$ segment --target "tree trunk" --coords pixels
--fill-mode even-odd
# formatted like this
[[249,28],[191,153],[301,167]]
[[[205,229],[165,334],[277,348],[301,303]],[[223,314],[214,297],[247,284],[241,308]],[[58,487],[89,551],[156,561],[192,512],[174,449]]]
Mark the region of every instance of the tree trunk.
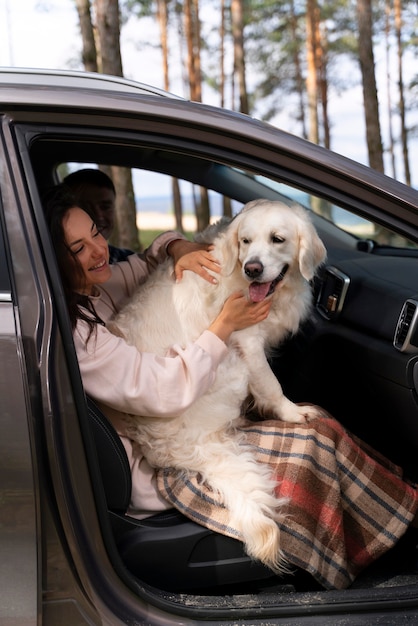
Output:
[[[95,14],[99,45],[99,68],[101,73],[123,77],[122,62],[120,48],[120,17],[118,0],[94,0]],[[116,202],[117,232],[111,238],[111,242],[115,245],[132,249],[136,251],[140,249],[139,235],[137,225],[137,213],[131,171],[130,169],[112,167],[112,175],[116,190]]]
[[136,251],[140,251],[141,247],[139,241],[136,216],[135,196],[132,179],[131,170],[127,168],[112,166],[112,179],[114,183],[116,192],[116,214],[117,220],[118,242],[116,245]]
[[317,76],[316,53],[316,15],[317,7],[316,0],[307,0],[306,31],[307,65],[307,79],[306,79],[308,103],[309,125],[308,139],[312,142],[318,144],[319,140],[318,117],[318,87]]
[[[202,80],[201,76],[200,53],[200,31],[199,8],[198,0],[185,0],[184,6],[185,33],[187,44],[187,49],[188,53],[187,64],[189,74],[190,96],[192,101],[201,102],[202,93],[201,88]],[[200,201],[195,203],[195,212],[197,223],[197,230],[201,231],[210,223],[210,210],[208,193],[206,188],[201,187],[199,196]]]
[[[225,22],[226,20],[226,11],[225,0],[221,0],[221,12],[220,35],[220,66],[219,71],[220,77],[219,81],[220,101],[220,106],[225,108],[225,84],[226,80],[225,73],[225,48],[226,26]],[[226,217],[232,217],[232,206],[231,199],[223,195],[222,206],[222,214]]]
[[103,73],[118,76],[123,76],[121,55],[120,50],[120,20],[118,0],[94,0],[96,23],[100,48],[99,52],[101,63],[100,71]]
[[89,72],[98,72],[96,45],[91,16],[91,5],[90,0],[76,0],[76,6],[78,14],[82,44],[82,61],[85,70]]
[[[163,70],[164,90],[170,91],[169,68],[168,27],[168,0],[156,0],[157,12],[157,17],[160,33],[160,41],[162,53],[163,65]],[[171,178],[172,196],[176,226],[176,230],[183,233],[184,231],[182,221],[182,206],[180,188],[178,180],[177,178]]]
[[[317,48],[317,75],[319,83],[319,90],[322,113],[323,141],[323,145],[330,150],[331,145],[330,130],[330,125],[328,113],[328,84],[327,69],[328,65],[327,52],[327,41],[326,34],[321,31],[321,25],[318,19],[317,26],[317,39],[318,43]],[[323,24],[323,29],[325,29],[325,25]]]
[[220,65],[219,72],[220,76],[219,81],[220,101],[220,105],[222,108],[225,107],[225,34],[226,30],[225,25],[225,15],[226,13],[225,0],[221,0],[221,12],[220,35]]
[[168,0],[156,0],[157,13],[157,17],[160,33],[160,42],[162,53],[163,71],[164,89],[168,91],[169,89],[169,76],[168,53],[168,6],[167,4]]
[[408,132],[406,124],[405,101],[404,93],[403,70],[403,58],[402,33],[402,5],[401,0],[394,0],[395,22],[395,26],[397,45],[398,69],[399,104],[399,108],[401,123],[401,132],[402,150],[406,184],[411,185],[411,176],[409,162],[408,139]]
[[188,76],[190,91],[190,97],[192,101],[201,102],[201,80],[200,57],[200,32],[199,13],[198,0],[185,0],[184,5],[185,33],[187,45],[187,60]]
[[246,114],[249,114],[248,96],[246,84],[245,63],[244,40],[244,13],[242,0],[231,0],[231,17],[234,57],[234,72],[238,79],[239,97],[239,111]]
[[385,33],[386,53],[385,57],[386,61],[386,79],[387,101],[388,128],[389,144],[387,151],[389,152],[392,169],[392,174],[395,179],[396,177],[395,141],[394,139],[393,124],[393,110],[391,94],[391,83],[390,50],[391,22],[391,0],[385,0]]
[[372,37],[372,13],[371,0],[357,0],[357,10],[359,41],[359,57],[362,79],[366,129],[366,139],[368,148],[369,162],[371,167],[383,173],[384,171],[383,152],[379,116],[379,111],[375,73],[374,59]]
[[291,0],[290,11],[290,16],[289,20],[292,38],[295,43],[293,57],[293,61],[295,68],[295,77],[296,87],[299,103],[299,114],[296,118],[300,121],[302,129],[302,138],[307,139],[308,135],[306,127],[304,99],[305,99],[305,86],[303,76],[302,64],[300,57],[301,52],[300,39],[298,36],[298,21],[296,16],[294,0]]

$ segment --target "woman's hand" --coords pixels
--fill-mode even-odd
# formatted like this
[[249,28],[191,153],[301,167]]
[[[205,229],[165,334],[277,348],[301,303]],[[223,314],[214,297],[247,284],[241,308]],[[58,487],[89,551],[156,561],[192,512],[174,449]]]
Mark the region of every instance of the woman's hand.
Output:
[[168,252],[173,259],[174,265],[174,270],[176,281],[181,281],[184,270],[191,270],[212,284],[217,284],[216,278],[211,275],[208,270],[210,270],[216,273],[220,273],[220,265],[212,255],[213,245],[195,243],[185,240],[180,239],[172,242],[168,247]]
[[271,298],[255,303],[249,300],[243,292],[236,292],[226,300],[222,309],[218,316],[208,328],[222,340],[226,342],[234,331],[241,330],[260,322],[267,318],[271,307]]

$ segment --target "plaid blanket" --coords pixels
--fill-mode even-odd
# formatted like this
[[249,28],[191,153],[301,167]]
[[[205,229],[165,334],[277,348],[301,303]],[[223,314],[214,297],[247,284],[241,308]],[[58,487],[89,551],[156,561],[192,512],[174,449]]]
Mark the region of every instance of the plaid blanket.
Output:
[[[402,470],[345,430],[337,421],[329,416],[313,420],[306,424],[293,424],[272,420],[256,422],[246,420],[240,430],[245,433],[245,444],[251,446],[258,461],[269,465],[277,478],[277,497],[289,497],[286,521],[280,525],[282,533],[282,550],[289,564],[306,570],[327,589],[343,589],[350,585],[361,570],[393,546],[406,530],[418,507],[418,494],[416,488],[402,479]],[[215,531],[239,539],[241,534],[231,525],[228,511],[218,497],[198,476],[167,469],[156,472],[159,492],[176,508],[193,520]]]

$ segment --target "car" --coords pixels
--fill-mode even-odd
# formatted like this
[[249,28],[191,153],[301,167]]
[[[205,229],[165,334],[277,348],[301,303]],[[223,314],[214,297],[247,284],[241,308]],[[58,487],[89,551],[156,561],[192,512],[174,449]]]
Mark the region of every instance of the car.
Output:
[[[403,467],[412,481],[418,480],[418,191],[365,166],[246,115],[182,99],[152,87],[105,75],[65,71],[0,68],[0,486],[1,510],[0,623],[54,626],[137,624],[156,626],[180,624],[265,625],[418,623],[418,574],[417,535],[408,532],[396,547],[361,574],[349,589],[328,592],[297,574],[280,578],[246,556],[239,541],[211,532],[173,510],[139,521],[125,516],[129,492],[129,471],[118,438],[83,389],[58,270],[43,213],[41,194],[72,168],[108,166],[130,168],[134,181],[154,177],[158,196],[173,177],[179,180],[186,205],[197,188],[207,189],[212,215],[216,220],[226,199],[235,211],[257,197],[305,205],[327,250],[327,258],[312,286],[313,308],[310,318],[271,360],[271,365],[291,400],[316,402],[337,417],[347,428]],[[151,201],[136,187],[139,224]]]

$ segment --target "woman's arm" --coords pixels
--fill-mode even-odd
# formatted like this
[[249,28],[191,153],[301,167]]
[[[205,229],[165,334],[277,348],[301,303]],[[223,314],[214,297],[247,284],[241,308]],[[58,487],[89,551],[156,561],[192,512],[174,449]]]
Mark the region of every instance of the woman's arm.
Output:
[[216,284],[217,280],[212,273],[220,273],[220,265],[216,260],[211,253],[213,249],[213,245],[190,242],[187,240],[175,240],[168,245],[167,250],[169,254],[173,257],[175,276],[177,281],[181,281],[184,270],[190,270],[196,273],[212,284]]
[[159,356],[145,352],[140,352],[134,347],[127,344],[124,339],[112,334],[105,326],[97,325],[97,331],[88,341],[88,325],[80,319],[74,334],[74,339],[82,378],[86,393],[117,410],[134,414],[167,417],[177,415],[186,409],[198,398],[207,392],[214,381],[217,367],[226,354],[226,342],[234,331],[248,327],[266,318],[270,309],[270,301],[266,300],[259,303],[251,303],[241,292],[228,297],[220,313],[208,329],[194,343],[190,343],[184,348],[174,344],[166,356]]
[[144,252],[137,255],[138,256],[147,263],[148,269],[149,272],[156,268],[156,267],[170,256],[169,251],[175,242],[184,242],[188,240],[182,235],[174,231],[167,231],[156,237],[150,245]]
[[173,259],[174,268],[176,280],[180,281],[184,270],[190,270],[196,273],[209,282],[216,283],[216,280],[209,270],[213,273],[220,273],[220,265],[214,258],[211,253],[213,245],[191,242],[180,234],[174,231],[168,231],[157,237],[141,256],[146,262],[148,267],[148,271],[155,269],[157,265],[165,260],[170,255]]
[[197,341],[183,348],[174,345],[167,356],[161,357],[146,352],[142,353],[119,337],[115,336],[103,326],[97,325],[97,334],[86,343],[87,329],[85,322],[79,322],[74,335],[74,339],[81,375],[86,393],[119,411],[142,415],[166,417],[177,415],[186,409],[212,385],[218,365],[226,353],[226,345],[213,333],[205,331]]

